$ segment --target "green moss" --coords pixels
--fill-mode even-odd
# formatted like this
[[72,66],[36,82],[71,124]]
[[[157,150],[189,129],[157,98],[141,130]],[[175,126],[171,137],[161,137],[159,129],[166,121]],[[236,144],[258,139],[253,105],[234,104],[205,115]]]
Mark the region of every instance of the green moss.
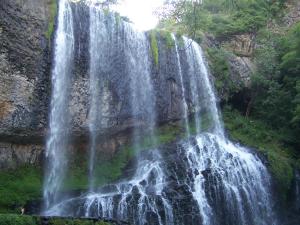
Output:
[[140,138],[141,142],[139,146],[135,146],[131,144],[123,146],[115,156],[110,160],[108,160],[98,163],[96,169],[97,178],[96,182],[99,186],[115,181],[120,178],[122,174],[124,169],[130,160],[131,160],[140,152],[149,149],[157,147],[160,145],[168,143],[175,140],[180,133],[181,129],[178,125],[167,125],[159,128],[155,131],[155,138],[148,134],[144,135]]
[[179,47],[179,48],[183,49],[185,47],[185,43],[182,35],[177,36],[179,35],[175,36],[177,37],[177,43]]
[[171,32],[163,30],[162,30],[158,33],[160,33],[160,35],[165,42],[168,49],[170,49],[174,47],[175,46],[175,42],[173,38],[172,39],[172,35]]
[[158,66],[159,60],[158,44],[157,39],[157,32],[154,30],[153,29],[150,33],[151,45],[152,55],[155,65]]
[[110,14],[110,10],[106,8],[104,8],[103,11],[105,16],[108,16]]
[[119,27],[122,20],[122,19],[119,13],[115,12],[115,16],[116,26]]
[[33,167],[23,167],[16,170],[12,170],[0,171],[0,212],[19,212],[20,210],[19,208],[25,204],[27,200],[37,199],[41,197],[42,193],[42,169],[37,167],[38,168]]
[[230,134],[231,139],[238,141],[247,146],[256,148],[258,150],[268,159],[269,164],[269,168],[272,173],[277,181],[280,190],[283,198],[286,198],[291,186],[293,177],[293,167],[297,165],[297,157],[296,153],[292,150],[288,148],[282,143],[280,141],[281,138],[279,133],[277,131],[273,130],[267,125],[261,121],[244,117],[240,113],[229,108],[225,107],[223,111],[224,123]]
[[57,1],[55,0],[51,0],[49,7],[49,14],[50,14],[48,26],[47,33],[46,31],[45,35],[48,40],[50,40],[52,35],[54,31],[54,28],[55,18],[57,14]]

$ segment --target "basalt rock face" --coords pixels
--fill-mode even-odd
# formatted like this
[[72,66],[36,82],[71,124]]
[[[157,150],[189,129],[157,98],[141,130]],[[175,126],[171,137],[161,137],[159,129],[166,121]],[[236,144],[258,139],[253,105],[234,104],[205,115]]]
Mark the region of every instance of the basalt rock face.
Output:
[[50,65],[49,42],[45,37],[45,31],[47,30],[49,17],[49,6],[50,0],[2,0],[0,6],[0,111],[0,141],[5,143],[1,145],[0,168],[13,167],[26,163],[32,163],[38,161],[42,141],[47,124],[48,98],[50,91],[50,84],[49,80]]
[[[108,14],[103,18],[109,38],[115,38],[110,44],[105,63],[97,75],[106,81],[101,91],[104,98],[102,108],[101,128],[103,134],[108,134],[121,132],[130,129],[137,125],[143,125],[143,120],[133,120],[131,113],[130,79],[132,79],[128,53],[129,50],[126,45],[130,43],[130,40],[128,28],[129,24],[122,25],[123,22],[114,14]],[[90,55],[89,50],[90,31],[89,16],[89,7],[82,3],[72,4],[75,43],[74,64],[71,93],[70,108],[72,120],[72,131],[75,136],[83,137],[87,134],[88,116],[90,105],[89,80]],[[152,61],[150,75],[156,97],[156,115],[158,123],[167,123],[167,122],[181,119],[183,115],[181,104],[182,95],[180,85],[179,69],[176,63],[176,52],[174,47],[168,47],[163,37],[158,32],[156,35],[159,58],[158,65],[154,61],[151,53],[150,38],[150,34],[146,34],[149,44],[149,56]],[[188,79],[183,82],[188,91],[187,98],[191,100],[191,94],[188,85]],[[188,70],[188,62],[183,62],[183,73]],[[190,100],[188,101],[190,112],[193,112],[193,106]],[[183,50],[180,54],[186,54]],[[102,49],[103,52],[108,49]],[[182,55],[181,58],[187,58]]]
[[[127,47],[130,43],[130,35],[128,29],[129,24],[121,24],[123,23],[115,14],[107,14],[103,19],[105,20],[104,24],[108,37],[115,41],[109,41],[110,47],[98,51],[105,51],[105,63],[102,63],[98,76],[105,81],[101,93],[102,99],[102,117],[99,122],[102,135],[113,135],[120,132],[131,130],[135,126],[140,126],[144,125],[143,116],[143,112],[139,112],[141,119],[133,119],[131,113],[132,109],[131,102],[131,91],[130,82],[132,78],[129,57],[131,50]],[[74,62],[74,67],[72,81],[70,108],[72,120],[72,131],[75,136],[85,138],[88,133],[88,117],[90,105],[89,80],[89,41],[90,37],[89,28],[89,8],[84,4],[77,3],[72,5],[75,43]],[[155,63],[152,56],[150,34],[146,34],[149,44],[149,56],[152,61],[150,72],[151,80],[156,98],[156,115],[157,123],[161,124],[181,119],[183,115],[181,100],[182,96],[182,92],[180,84],[179,69],[176,63],[176,52],[174,47],[168,47],[163,37],[158,32],[156,35],[159,58],[158,64]],[[188,90],[186,94],[187,98],[191,100],[191,95],[188,80],[184,80],[185,89]],[[191,114],[194,109],[192,102],[188,100],[189,110]],[[183,73],[188,70],[187,62],[183,62]],[[183,50],[180,54],[185,54]],[[187,58],[182,55],[181,58]]]
[[[241,90],[246,87],[246,88],[251,86],[251,76],[255,70],[255,64],[253,61],[253,54],[256,47],[256,35],[249,33],[245,33],[243,34],[239,34],[224,38],[216,38],[212,35],[206,34],[203,41],[204,48],[223,48],[229,53],[227,58],[230,74],[229,78],[233,83],[235,90]],[[220,91],[219,95],[222,100],[226,100],[228,93],[228,87],[224,87],[222,91]]]
[[[51,67],[53,44],[45,36],[50,18],[49,5],[52,0],[28,0],[24,1],[2,0],[0,8],[0,119],[0,141],[6,146],[17,144],[19,149],[24,145],[24,154],[28,155],[36,149],[43,149],[47,135],[51,90]],[[104,145],[111,146],[104,150],[108,153],[116,152],[119,146],[118,136],[122,135],[122,143],[127,142],[125,136],[129,139],[133,126],[144,126],[143,115],[140,120],[131,118],[130,89],[130,70],[128,61],[128,50],[124,44],[126,37],[125,28],[131,25],[124,25],[120,18],[112,14],[107,14],[104,19],[110,36],[117,38],[110,48],[110,53],[103,70],[99,72],[100,76],[104,77],[105,83],[101,91],[103,98],[101,125],[101,133],[103,137],[112,137]],[[88,138],[88,116],[90,105],[89,80],[89,63],[90,59],[89,48],[89,7],[82,3],[72,3],[73,20],[75,36],[74,45],[74,64],[71,81],[71,99],[69,103],[70,113],[72,123],[71,132],[77,143],[87,143]],[[168,47],[164,38],[158,32],[156,36],[159,59],[158,65],[154,61],[151,53],[150,34],[146,34],[149,41],[149,56],[152,61],[150,68],[151,79],[156,97],[157,123],[161,124],[181,119],[183,115],[181,100],[182,96],[180,84],[179,69],[176,64],[176,52],[174,47]],[[12,151],[19,157],[18,163],[3,164],[5,168],[39,160],[43,150],[37,151],[31,159],[27,160],[11,147],[3,147],[1,151],[1,160],[11,158]],[[194,107],[192,103],[189,82],[184,80],[187,101],[189,112],[193,113]],[[188,68],[188,62],[182,62],[182,70],[184,74]],[[186,58],[184,51],[180,51],[182,59]]]
[[293,5],[290,6],[290,10],[288,11],[290,11],[283,19],[284,23],[289,27],[293,26],[296,23],[300,21],[300,3],[297,3],[297,4],[293,6]]

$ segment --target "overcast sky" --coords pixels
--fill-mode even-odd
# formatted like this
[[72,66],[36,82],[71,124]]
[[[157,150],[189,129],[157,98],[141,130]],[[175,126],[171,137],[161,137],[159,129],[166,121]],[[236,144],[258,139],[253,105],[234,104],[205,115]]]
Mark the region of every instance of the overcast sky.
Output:
[[123,16],[125,16],[129,18],[135,25],[139,30],[148,30],[153,28],[157,25],[158,21],[158,17],[154,15],[154,11],[159,7],[163,5],[164,0],[121,0],[119,5],[116,6],[115,10],[116,10]]

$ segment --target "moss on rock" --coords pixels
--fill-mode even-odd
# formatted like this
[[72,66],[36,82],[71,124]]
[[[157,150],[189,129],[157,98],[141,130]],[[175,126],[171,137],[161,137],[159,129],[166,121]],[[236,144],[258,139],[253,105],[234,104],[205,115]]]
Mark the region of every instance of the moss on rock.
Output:
[[55,0],[51,0],[50,4],[49,5],[49,18],[48,27],[46,32],[45,35],[48,40],[50,40],[53,34],[54,30],[55,20],[57,13],[57,9],[58,9],[57,5],[57,1]]
[[154,30],[153,29],[150,33],[150,38],[151,50],[153,59],[156,66],[158,66],[159,60],[158,41],[157,43],[157,32]]

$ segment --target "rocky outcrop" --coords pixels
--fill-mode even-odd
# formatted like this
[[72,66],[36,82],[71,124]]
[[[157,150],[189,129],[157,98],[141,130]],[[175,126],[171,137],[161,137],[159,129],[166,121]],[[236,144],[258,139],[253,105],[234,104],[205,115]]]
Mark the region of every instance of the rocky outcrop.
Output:
[[[36,149],[35,145],[44,146],[48,128],[48,119],[51,91],[51,59],[50,42],[45,36],[50,18],[49,5],[53,0],[29,0],[23,1],[3,0],[0,7],[0,96],[0,142],[19,145],[18,150],[24,145],[24,154],[30,155],[32,150]],[[111,27],[111,35],[117,35],[117,40],[111,43],[111,49],[104,70],[98,72],[105,82],[101,92],[103,99],[101,125],[101,137],[111,137],[105,144],[104,153],[115,153],[120,145],[119,136],[122,135],[122,143],[128,142],[132,127],[145,125],[145,114],[138,119],[132,117],[130,86],[131,80],[128,51],[121,42],[125,36],[125,26],[118,27],[114,14],[108,14],[106,20],[107,24],[115,22]],[[90,105],[89,82],[89,9],[85,4],[74,3],[72,7],[75,36],[74,66],[71,81],[71,97],[69,104],[72,125],[71,127],[72,139],[88,147],[88,128],[88,116]],[[157,123],[162,124],[181,119],[183,115],[181,100],[182,96],[175,48],[168,47],[166,41],[161,35],[156,34],[159,59],[157,66],[153,59],[150,68],[151,78],[156,99],[156,114]],[[193,109],[192,98],[189,85],[189,76],[184,83],[188,105],[192,114]],[[2,146],[2,158],[9,157],[13,154],[19,154],[13,148]],[[188,65],[184,51],[180,51],[183,73],[187,73]],[[10,167],[11,163],[6,163],[4,167]],[[30,162],[40,157],[34,156]],[[123,138],[125,133],[128,138]],[[25,158],[20,154],[19,158]],[[151,59],[151,49],[149,55]],[[21,162],[29,161],[25,159]]]
[[[222,83],[217,87],[218,95],[222,101],[227,101],[231,98],[233,94],[241,91],[246,88],[250,87],[251,83],[251,76],[255,70],[255,65],[253,61],[253,53],[256,47],[255,40],[255,35],[250,33],[246,33],[244,34],[234,35],[229,38],[221,39],[216,39],[213,35],[205,34],[202,44],[205,49],[217,49],[214,54],[220,54],[221,52],[225,64],[223,69],[228,69],[225,71],[217,71],[221,74],[213,74],[214,77],[216,77],[216,83]],[[216,59],[212,59],[209,63],[212,71],[214,71],[214,67],[216,62],[212,62]],[[223,74],[228,73],[230,74],[228,76]],[[213,57],[208,54],[208,58]],[[217,60],[220,56],[216,56]]]
[[30,142],[35,141],[41,142],[42,133],[44,133],[46,127],[49,90],[49,72],[50,64],[49,43],[44,34],[48,27],[49,9],[48,4],[52,1],[46,0],[28,0],[24,1],[6,0],[2,0],[0,8],[0,107],[0,140],[7,141],[20,142],[27,138]]
[[253,34],[243,34],[239,35],[235,35],[228,41],[221,43],[222,46],[229,51],[230,51],[235,54],[229,57],[229,63],[232,76],[235,76],[235,80],[242,83],[242,86],[249,87],[250,85],[250,79],[251,75],[254,70],[254,63],[251,61],[255,47],[255,35]]
[[290,11],[283,19],[284,24],[289,27],[290,27],[296,23],[300,21],[300,3],[298,2],[297,4],[290,6]]
[[0,169],[15,168],[27,165],[36,165],[40,164],[41,161],[43,156],[43,151],[44,147],[42,145],[26,144],[28,145],[23,144],[1,143],[0,144]]
[[249,87],[251,83],[251,75],[254,71],[254,64],[249,57],[242,57],[236,56],[232,55],[234,56],[229,57],[229,63],[231,74],[231,75],[237,86],[242,87]]

